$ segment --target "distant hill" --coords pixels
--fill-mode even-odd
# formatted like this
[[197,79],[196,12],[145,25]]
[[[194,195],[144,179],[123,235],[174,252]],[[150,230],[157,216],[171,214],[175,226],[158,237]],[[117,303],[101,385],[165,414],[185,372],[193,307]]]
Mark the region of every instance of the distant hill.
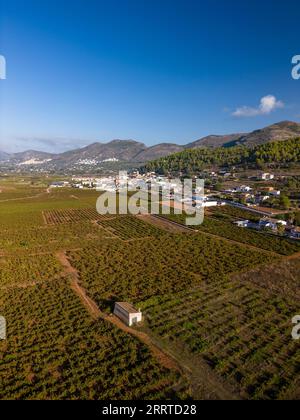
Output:
[[185,146],[186,149],[191,149],[201,147],[212,147],[212,148],[225,146],[227,144],[238,141],[245,134],[231,134],[229,135],[211,135],[200,139]]
[[9,159],[9,154],[4,152],[0,151],[0,161],[7,161],[5,160]]
[[267,127],[259,130],[254,131],[241,137],[241,138],[234,142],[234,144],[243,144],[251,146],[259,145],[275,141],[283,141],[300,136],[300,124],[298,123],[288,121],[284,121]]
[[70,151],[57,155],[53,157],[53,161],[57,163],[67,164],[74,163],[84,160],[96,160],[99,162],[111,159],[128,162],[129,161],[134,161],[134,157],[148,148],[142,143],[131,140],[114,140],[108,143],[94,143],[90,145],[83,148]]
[[275,167],[288,166],[300,163],[300,137],[283,141],[268,142],[263,144],[254,146],[242,144],[231,147],[210,148],[206,147],[190,149],[165,157],[147,163],[142,169],[143,172],[153,171],[162,174],[171,173],[196,174],[207,168],[216,168],[225,167],[229,169],[233,166],[240,166],[250,168],[263,168],[268,166]]
[[40,160],[51,159],[54,155],[54,154],[32,150],[27,150],[29,151],[20,152],[9,155],[9,159],[14,161],[21,162],[29,160]]
[[11,155],[3,154],[11,165],[15,165],[25,167],[33,167],[38,165],[38,169],[42,168],[54,170],[69,168],[86,168],[94,166],[116,162],[129,162],[138,164],[177,152],[184,150],[184,146],[179,146],[175,144],[164,143],[149,147],[142,143],[132,140],[114,140],[107,143],[96,142],[83,148],[68,151],[60,154],[56,154],[34,151],[33,150],[17,153]]
[[107,143],[103,143],[97,142],[82,148],[73,150],[58,154],[31,150],[10,155],[4,152],[0,152],[1,167],[22,167],[22,171],[29,167],[31,171],[36,167],[40,170],[48,170],[55,171],[60,170],[81,171],[97,169],[107,165],[112,169],[116,166],[119,170],[122,166],[125,168],[138,166],[147,162],[168,156],[191,149],[194,150],[205,148],[212,149],[223,147],[224,148],[231,148],[238,145],[242,145],[252,147],[265,144],[276,141],[285,141],[292,138],[300,137],[300,124],[288,121],[284,121],[246,134],[212,135],[208,136],[182,146],[172,143],[163,143],[150,147],[140,142],[133,140],[113,140]]
[[241,144],[252,146],[263,144],[274,141],[282,141],[300,136],[300,124],[298,123],[287,121],[283,121],[264,128],[262,129],[256,130],[250,133],[223,135],[211,135],[200,139],[185,146],[185,148],[212,147],[232,147],[236,145]]
[[147,148],[134,157],[134,160],[138,162],[144,162],[173,154],[181,151],[184,150],[184,146],[180,146],[175,144],[167,143],[163,143]]

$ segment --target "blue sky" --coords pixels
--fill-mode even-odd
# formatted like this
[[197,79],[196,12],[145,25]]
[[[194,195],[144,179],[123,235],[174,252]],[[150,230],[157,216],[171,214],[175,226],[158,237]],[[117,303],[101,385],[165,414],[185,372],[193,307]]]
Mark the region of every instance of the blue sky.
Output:
[[300,82],[291,78],[291,58],[300,52],[299,32],[300,4],[295,0],[225,0],[105,0],[0,0],[0,54],[7,58],[7,81],[0,80],[0,149],[10,151],[34,148],[55,152],[85,145],[94,141],[106,141],[117,138],[139,140],[149,145],[165,142],[187,143],[206,135],[249,131],[282,120],[300,120]]

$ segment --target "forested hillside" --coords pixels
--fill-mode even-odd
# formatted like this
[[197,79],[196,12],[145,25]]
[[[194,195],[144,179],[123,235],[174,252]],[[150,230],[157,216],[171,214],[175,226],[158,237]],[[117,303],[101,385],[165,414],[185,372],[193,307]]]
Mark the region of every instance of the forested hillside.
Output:
[[143,169],[146,171],[154,171],[159,173],[176,172],[191,173],[198,172],[204,169],[212,166],[225,167],[236,166],[240,165],[251,168],[262,168],[265,166],[290,166],[300,161],[300,138],[275,142],[253,147],[239,146],[230,148],[222,147],[215,149],[206,148],[192,149],[178,153],[147,163]]

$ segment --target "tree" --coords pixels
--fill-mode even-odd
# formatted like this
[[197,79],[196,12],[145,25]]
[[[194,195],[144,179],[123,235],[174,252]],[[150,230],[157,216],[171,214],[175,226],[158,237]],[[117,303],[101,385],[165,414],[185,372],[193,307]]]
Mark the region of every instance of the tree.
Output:
[[291,206],[291,202],[288,196],[284,195],[281,195],[279,202],[281,207],[283,207],[285,209],[289,209]]
[[215,187],[216,191],[222,191],[223,187],[221,182],[217,182],[216,186]]
[[300,212],[296,212],[294,218],[294,223],[296,226],[300,226]]
[[279,234],[282,235],[285,233],[285,226],[283,224],[279,223],[277,225],[277,229]]

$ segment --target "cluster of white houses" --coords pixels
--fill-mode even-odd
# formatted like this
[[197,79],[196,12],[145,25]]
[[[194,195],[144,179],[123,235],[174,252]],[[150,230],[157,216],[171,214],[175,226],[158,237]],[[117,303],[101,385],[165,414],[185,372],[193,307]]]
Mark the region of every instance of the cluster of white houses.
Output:
[[283,229],[283,233],[287,236],[292,239],[300,239],[300,228],[290,225],[287,221],[271,218],[265,217],[261,219],[257,223],[247,220],[242,220],[235,222],[236,226],[243,228],[247,228],[259,230],[267,230],[274,233],[278,233],[280,229]]
[[247,206],[259,206],[263,205],[273,198],[280,198],[281,194],[281,191],[276,189],[272,187],[263,187],[255,191],[251,187],[246,185],[242,185],[232,189],[228,189],[224,191],[224,193],[233,197],[237,195],[239,199],[243,200]]

